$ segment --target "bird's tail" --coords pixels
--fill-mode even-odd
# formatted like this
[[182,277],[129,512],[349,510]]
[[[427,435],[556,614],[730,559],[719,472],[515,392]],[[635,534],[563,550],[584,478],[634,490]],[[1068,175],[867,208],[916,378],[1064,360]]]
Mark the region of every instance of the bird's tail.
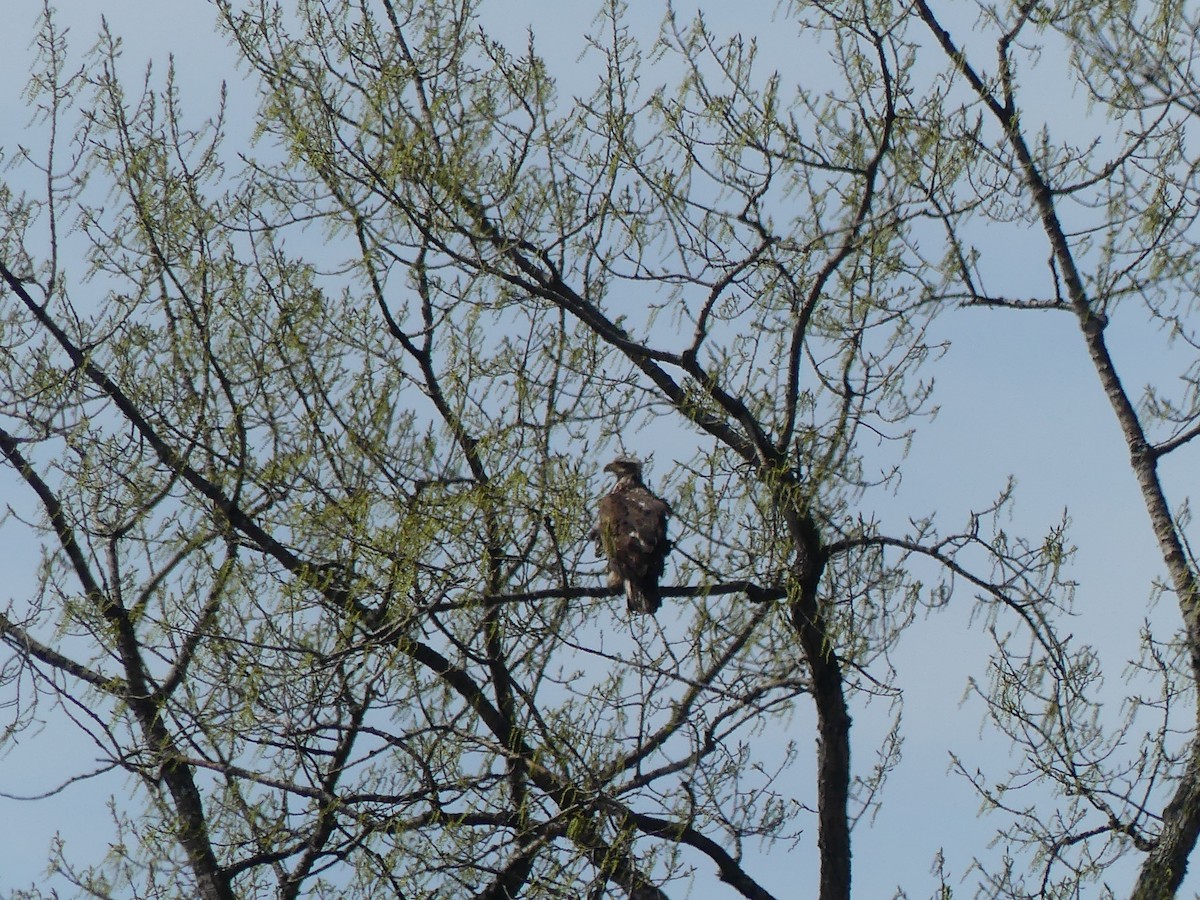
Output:
[[631,580],[626,580],[624,584],[629,612],[635,614],[655,614],[661,606],[661,597],[658,590],[657,585],[645,584],[637,584]]

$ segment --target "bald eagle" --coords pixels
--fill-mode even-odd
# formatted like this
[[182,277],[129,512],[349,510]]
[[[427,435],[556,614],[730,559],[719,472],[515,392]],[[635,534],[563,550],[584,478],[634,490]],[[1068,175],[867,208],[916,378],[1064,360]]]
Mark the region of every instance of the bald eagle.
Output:
[[613,473],[618,480],[611,492],[599,500],[598,523],[594,532],[598,548],[608,559],[608,585],[612,588],[623,587],[630,613],[655,613],[661,605],[658,582],[664,571],[665,559],[672,546],[665,531],[671,507],[646,487],[641,478],[642,463],[629,457],[620,457],[604,467],[605,471]]

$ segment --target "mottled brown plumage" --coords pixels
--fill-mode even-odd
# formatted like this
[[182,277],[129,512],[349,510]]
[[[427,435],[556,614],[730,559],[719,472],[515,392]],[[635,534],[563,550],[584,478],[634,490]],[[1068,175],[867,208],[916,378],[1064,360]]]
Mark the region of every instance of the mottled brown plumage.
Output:
[[671,546],[665,530],[671,507],[647,488],[641,480],[641,462],[627,457],[621,457],[606,466],[605,471],[616,474],[617,482],[611,492],[599,501],[596,534],[599,549],[607,558],[609,567],[608,584],[612,588],[623,587],[630,612],[654,614],[662,604],[658,584],[664,570],[665,560]]

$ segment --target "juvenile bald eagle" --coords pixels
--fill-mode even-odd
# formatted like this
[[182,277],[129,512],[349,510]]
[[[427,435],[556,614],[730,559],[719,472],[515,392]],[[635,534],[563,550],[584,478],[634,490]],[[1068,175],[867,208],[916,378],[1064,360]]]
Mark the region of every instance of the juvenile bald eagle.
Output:
[[608,583],[611,588],[624,587],[630,613],[655,613],[661,605],[658,582],[664,572],[665,559],[671,547],[665,530],[671,507],[647,488],[641,479],[642,463],[630,457],[620,457],[604,467],[605,471],[613,473],[618,480],[611,492],[599,501],[597,526],[595,532],[598,548],[608,559]]

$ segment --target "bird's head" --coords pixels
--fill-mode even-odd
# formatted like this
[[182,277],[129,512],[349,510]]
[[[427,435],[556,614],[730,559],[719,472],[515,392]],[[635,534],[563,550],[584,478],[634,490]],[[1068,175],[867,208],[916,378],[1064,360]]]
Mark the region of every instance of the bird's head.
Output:
[[612,473],[619,479],[631,476],[640,478],[642,470],[642,463],[634,457],[623,455],[618,457],[604,467],[604,471]]

